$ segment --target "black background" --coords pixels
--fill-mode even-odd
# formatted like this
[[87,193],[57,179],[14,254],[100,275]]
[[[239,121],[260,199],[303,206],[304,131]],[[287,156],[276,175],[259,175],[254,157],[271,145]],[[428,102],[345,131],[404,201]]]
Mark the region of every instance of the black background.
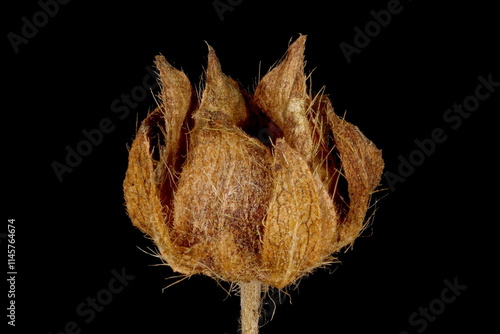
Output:
[[[445,279],[468,286],[465,291],[426,327],[424,333],[449,333],[468,328],[479,333],[495,327],[497,280],[495,274],[498,183],[495,134],[497,126],[500,87],[454,131],[443,120],[444,111],[474,94],[480,75],[500,82],[498,20],[493,6],[463,2],[401,1],[402,11],[348,63],[339,46],[340,42],[353,43],[356,25],[362,29],[373,18],[369,13],[387,8],[388,1],[340,2],[242,1],[220,19],[211,1],[68,2],[15,54],[7,36],[8,32],[21,33],[23,15],[30,19],[41,8],[35,0],[3,4],[4,111],[2,116],[3,176],[2,233],[6,233],[7,218],[16,218],[17,279],[16,284],[16,332],[60,333],[68,322],[75,321],[82,333],[238,333],[239,297],[230,296],[211,279],[197,275],[163,291],[175,275],[167,266],[156,266],[161,261],[143,252],[154,246],[133,226],[125,213],[122,186],[127,163],[127,147],[132,141],[138,122],[156,105],[151,93],[121,121],[111,108],[111,103],[141,84],[156,54],[162,53],[173,65],[184,70],[196,87],[206,66],[207,42],[215,48],[225,73],[239,81],[243,88],[252,92],[260,70],[262,74],[283,55],[290,40],[308,34],[306,49],[307,71],[313,71],[313,86],[316,91],[325,86],[337,112],[359,127],[383,152],[387,170],[397,174],[400,155],[407,158],[416,148],[414,140],[429,138],[434,128],[442,128],[448,137],[402,184],[378,194],[377,211],[371,226],[349,252],[340,255],[341,263],[316,272],[301,282],[299,289],[290,291],[291,301],[278,305],[273,320],[261,328],[261,333],[397,333],[425,328],[410,324],[408,317],[441,296]],[[51,165],[55,160],[64,163],[67,145],[74,147],[85,138],[81,131],[95,129],[103,118],[111,119],[115,127],[60,183]],[[113,276],[112,269],[135,277],[88,324],[77,311],[77,306],[106,289]],[[3,234],[1,246],[5,264],[7,240]],[[5,313],[7,286],[1,293]]]

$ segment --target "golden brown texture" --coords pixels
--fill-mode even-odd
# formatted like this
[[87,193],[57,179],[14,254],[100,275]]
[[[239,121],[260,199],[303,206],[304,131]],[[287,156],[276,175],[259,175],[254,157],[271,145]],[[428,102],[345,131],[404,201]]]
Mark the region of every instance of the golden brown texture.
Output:
[[[335,114],[327,96],[310,94],[304,70],[305,36],[300,36],[289,48],[285,58],[261,80],[252,96],[242,90],[234,80],[224,75],[214,51],[210,46],[203,95],[197,99],[186,75],[173,68],[161,55],[156,58],[161,83],[160,104],[142,123],[130,150],[129,163],[124,185],[127,210],[133,224],[153,239],[166,263],[174,270],[186,275],[201,274],[232,282],[257,282],[279,288],[287,287],[305,274],[332,261],[332,254],[352,243],[362,231],[371,196],[379,182],[383,168],[381,153],[356,127]],[[260,135],[263,131],[268,135],[264,138]]]

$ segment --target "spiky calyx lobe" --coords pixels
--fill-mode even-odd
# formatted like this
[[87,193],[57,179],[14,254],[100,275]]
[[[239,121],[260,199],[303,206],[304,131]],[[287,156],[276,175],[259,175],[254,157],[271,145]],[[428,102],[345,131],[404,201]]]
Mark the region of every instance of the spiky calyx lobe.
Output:
[[[160,74],[162,103],[142,123],[130,151],[129,164],[124,186],[127,209],[134,225],[152,237],[165,261],[176,271],[188,275],[200,273],[220,279],[235,282],[257,282],[282,289],[313,269],[332,261],[331,254],[352,243],[362,230],[371,195],[379,182],[383,167],[381,152],[354,126],[336,115],[327,96],[308,94],[304,65],[305,36],[300,36],[290,47],[284,60],[263,77],[253,96],[243,91],[235,81],[224,75],[214,51],[210,46],[205,88],[198,104],[193,97],[194,93],[185,75],[172,67],[161,57],[157,57],[156,64]],[[264,127],[271,139],[270,143],[255,136],[255,124]],[[348,189],[338,186],[343,177]]]

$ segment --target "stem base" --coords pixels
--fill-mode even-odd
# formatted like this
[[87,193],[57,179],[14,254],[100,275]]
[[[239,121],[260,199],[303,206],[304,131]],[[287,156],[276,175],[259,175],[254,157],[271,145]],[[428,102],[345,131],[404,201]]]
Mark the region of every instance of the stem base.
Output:
[[258,334],[259,328],[259,321],[262,304],[261,291],[262,293],[262,284],[258,281],[251,281],[249,282],[240,283],[241,299],[241,322],[242,334]]

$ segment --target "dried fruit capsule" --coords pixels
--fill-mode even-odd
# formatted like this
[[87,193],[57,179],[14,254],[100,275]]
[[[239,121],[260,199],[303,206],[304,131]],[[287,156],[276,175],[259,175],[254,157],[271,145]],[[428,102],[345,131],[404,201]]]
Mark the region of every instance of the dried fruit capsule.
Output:
[[[134,225],[153,238],[163,259],[173,270],[188,276],[201,273],[214,278],[238,283],[241,287],[243,333],[256,333],[260,293],[267,286],[284,288],[318,267],[334,261],[332,254],[352,243],[362,230],[371,195],[379,183],[383,167],[381,152],[353,125],[336,115],[328,98],[321,94],[313,96],[309,93],[304,67],[305,36],[300,36],[289,48],[285,59],[263,77],[252,96],[242,90],[236,82],[223,74],[214,50],[210,46],[205,88],[198,100],[185,74],[175,69],[160,55],[155,59],[161,82],[160,104],[142,123],[130,150],[129,165],[124,183],[127,211]],[[264,140],[255,134],[264,128],[268,137]]]

